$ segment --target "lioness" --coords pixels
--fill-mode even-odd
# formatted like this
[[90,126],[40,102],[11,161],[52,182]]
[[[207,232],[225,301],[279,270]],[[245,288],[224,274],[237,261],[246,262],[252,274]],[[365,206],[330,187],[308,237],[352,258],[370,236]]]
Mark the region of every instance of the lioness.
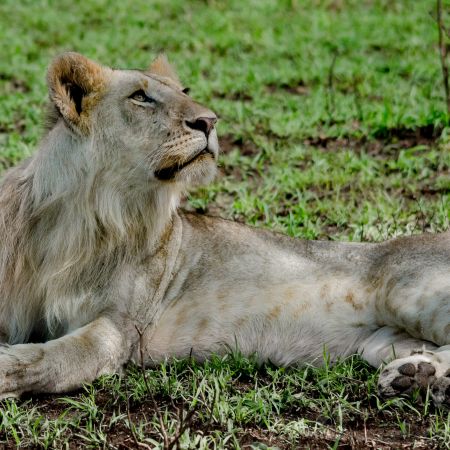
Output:
[[280,365],[321,363],[324,347],[332,359],[358,353],[374,367],[386,363],[379,380],[380,393],[389,396],[429,386],[435,405],[450,405],[450,233],[406,237],[378,244],[302,241],[220,219],[185,213],[176,209],[181,195],[191,186],[214,179],[219,148],[215,128],[216,114],[190,99],[164,57],[158,57],[147,71],[106,68],[76,53],[64,53],[51,63],[47,76],[51,105],[47,132],[34,156],[7,172],[0,188],[0,221],[2,245],[0,263],[0,339],[0,397],[18,396],[24,392],[61,392],[71,390],[103,374],[118,371],[128,360],[140,361],[140,351],[149,365],[170,357],[192,356],[202,361],[212,352],[223,352],[232,347]]

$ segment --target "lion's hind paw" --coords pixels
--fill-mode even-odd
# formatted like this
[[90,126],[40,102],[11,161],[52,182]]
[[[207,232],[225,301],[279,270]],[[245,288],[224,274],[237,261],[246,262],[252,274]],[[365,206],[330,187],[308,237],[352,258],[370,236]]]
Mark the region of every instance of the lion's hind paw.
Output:
[[397,396],[403,394],[409,394],[417,389],[424,394],[430,388],[431,396],[435,405],[450,407],[450,369],[445,372],[439,357],[429,351],[422,353],[416,353],[408,357],[395,360],[390,363],[381,371],[378,382],[378,390],[381,395],[387,397]]

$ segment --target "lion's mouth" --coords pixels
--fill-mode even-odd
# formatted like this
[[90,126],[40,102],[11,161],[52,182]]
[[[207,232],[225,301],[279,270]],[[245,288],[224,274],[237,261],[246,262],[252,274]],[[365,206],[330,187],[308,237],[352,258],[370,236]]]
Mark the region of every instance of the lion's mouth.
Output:
[[155,173],[155,177],[163,181],[167,181],[173,179],[178,172],[179,172],[195,161],[204,156],[207,155],[214,157],[213,153],[206,147],[196,154],[189,160],[181,164],[175,164],[171,166],[156,170]]

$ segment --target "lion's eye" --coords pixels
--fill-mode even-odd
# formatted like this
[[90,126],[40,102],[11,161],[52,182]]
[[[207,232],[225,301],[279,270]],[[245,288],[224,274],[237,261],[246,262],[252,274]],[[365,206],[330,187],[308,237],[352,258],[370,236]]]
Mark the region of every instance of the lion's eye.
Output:
[[191,88],[187,87],[183,89],[182,88],[182,92],[187,95],[188,95],[190,91],[190,89]]
[[150,97],[149,98],[143,90],[139,90],[135,92],[129,97],[129,98],[141,103],[152,103],[156,101]]

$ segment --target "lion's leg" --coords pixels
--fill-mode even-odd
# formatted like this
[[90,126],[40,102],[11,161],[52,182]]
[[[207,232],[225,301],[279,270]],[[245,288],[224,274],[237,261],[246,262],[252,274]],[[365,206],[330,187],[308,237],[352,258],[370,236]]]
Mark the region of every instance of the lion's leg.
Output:
[[435,404],[450,406],[450,345],[439,347],[429,342],[414,338],[404,332],[400,332],[391,327],[382,327],[360,344],[359,349],[360,354],[374,367],[387,364],[381,371],[378,383],[379,392],[384,396],[394,396],[404,393],[408,393],[418,388],[423,389],[431,388],[431,395]]
[[75,331],[58,339],[39,344],[0,345],[0,398],[20,396],[23,392],[41,392],[54,393],[68,391],[79,387],[84,383],[92,381],[101,374],[114,372],[118,370],[128,355],[124,355],[125,339],[123,335],[110,319],[102,317]]
[[372,334],[359,345],[358,352],[370,365],[377,368],[383,364],[386,364],[395,359],[403,358],[410,355],[414,351],[425,348],[430,351],[436,350],[438,347],[430,342],[414,338],[408,334],[400,331],[392,327],[385,326],[380,328]]

